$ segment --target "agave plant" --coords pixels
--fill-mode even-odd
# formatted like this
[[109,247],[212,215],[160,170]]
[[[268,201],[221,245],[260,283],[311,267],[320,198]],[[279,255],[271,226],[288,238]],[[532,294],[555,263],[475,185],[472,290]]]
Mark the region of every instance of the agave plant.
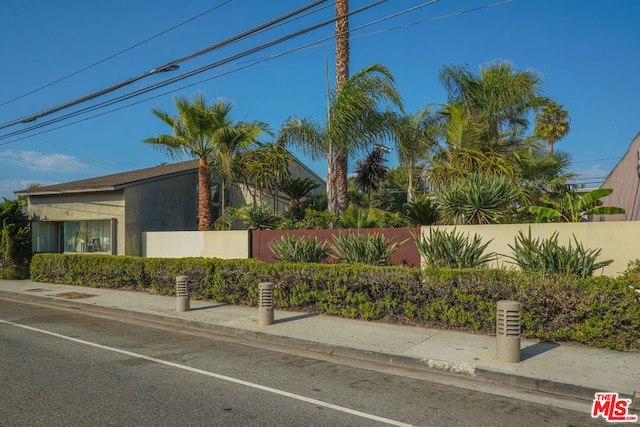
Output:
[[569,242],[568,248],[558,244],[558,233],[554,232],[549,239],[532,238],[531,229],[526,237],[520,229],[513,245],[509,245],[514,255],[509,257],[523,270],[537,272],[547,275],[575,275],[583,278],[591,276],[597,270],[611,264],[614,260],[597,261],[602,249],[585,249],[573,234],[574,246]]
[[358,234],[348,234],[339,233],[339,235],[334,237],[334,243],[331,247],[335,253],[331,255],[337,262],[354,264],[363,264],[383,266],[390,265],[390,259],[392,254],[403,244],[407,241],[399,242],[393,242],[394,238],[390,239],[386,239],[383,233],[375,233],[362,235]]
[[275,259],[282,262],[303,263],[320,263],[328,257],[330,253],[330,249],[325,241],[319,242],[316,236],[309,238],[302,236],[283,236],[279,239],[269,243],[269,247],[274,255]]
[[495,257],[495,253],[484,253],[487,247],[493,239],[483,244],[481,237],[475,234],[471,240],[469,236],[465,236],[460,232],[456,232],[455,228],[450,232],[433,228],[429,228],[429,237],[420,237],[412,233],[416,246],[422,257],[424,263],[423,266],[429,268],[473,268],[484,267],[486,263]]

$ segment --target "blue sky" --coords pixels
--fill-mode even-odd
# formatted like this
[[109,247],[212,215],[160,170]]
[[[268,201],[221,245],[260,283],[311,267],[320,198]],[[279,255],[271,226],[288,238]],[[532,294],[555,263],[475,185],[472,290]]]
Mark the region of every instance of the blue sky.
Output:
[[[455,13],[490,5],[492,0],[441,0],[411,12],[353,32],[351,43],[351,73],[375,62],[387,66],[395,76],[406,110],[413,113],[428,104],[443,104],[447,97],[437,77],[442,65],[465,64],[473,71],[493,61],[510,61],[516,69],[535,69],[542,77],[545,94],[564,106],[572,116],[571,131],[556,147],[573,155],[573,171],[580,174],[582,182],[602,180],[625,152],[640,129],[640,55],[639,0],[518,0],[461,14]],[[0,104],[0,126],[105,88],[202,49],[312,1],[275,1],[249,0],[195,0],[179,3],[163,0],[142,0],[99,2],[72,0],[28,0],[3,3],[0,19],[0,50],[2,57]],[[35,183],[45,185],[153,166],[170,160],[141,141],[170,130],[149,112],[153,106],[174,113],[173,95],[204,92],[211,101],[222,97],[234,101],[234,118],[264,121],[275,131],[288,116],[297,115],[323,121],[326,104],[325,57],[329,58],[330,85],[334,80],[334,45],[330,39],[313,48],[277,55],[332,36],[331,25],[172,85],[95,112],[11,137],[7,135],[60,116],[62,112],[28,123],[0,129],[0,197],[14,198],[13,192]],[[183,63],[179,71],[154,75],[82,106],[90,106],[216,61],[330,18],[334,14],[331,1],[328,8],[284,26]],[[392,0],[350,18],[351,29],[423,3],[417,0]],[[71,77],[15,101],[7,102],[109,57],[216,6],[220,8]],[[301,158],[322,177],[326,176],[326,164]],[[350,0],[352,11],[374,0]],[[253,61],[273,56],[278,56],[241,69]],[[397,164],[392,152],[389,163]]]

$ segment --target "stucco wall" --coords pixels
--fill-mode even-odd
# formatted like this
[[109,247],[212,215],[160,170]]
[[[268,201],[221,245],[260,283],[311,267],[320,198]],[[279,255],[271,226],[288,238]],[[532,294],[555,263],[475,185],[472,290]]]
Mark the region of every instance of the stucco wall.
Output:
[[117,191],[82,193],[72,193],[56,195],[29,195],[28,214],[32,221],[71,221],[116,219],[116,237],[117,254],[123,254],[125,250],[125,212],[124,191]]
[[[558,243],[566,247],[570,241],[573,245],[573,234],[585,248],[594,249],[601,249],[599,260],[613,259],[613,263],[602,270],[603,275],[616,276],[626,269],[628,262],[640,258],[640,221],[620,221],[618,222],[574,223],[491,225],[471,226],[456,226],[456,230],[471,236],[478,234],[484,242],[494,239],[487,248],[488,252],[511,255],[512,251],[508,245],[514,245],[515,237],[520,229],[527,236],[531,227],[532,238],[548,239],[556,230],[558,233]],[[503,256],[499,256],[497,262],[497,267],[516,268]],[[422,227],[423,236],[428,236],[430,227]],[[439,228],[451,231],[454,226],[439,226]]]
[[125,189],[125,202],[126,206],[125,229],[126,244],[125,251],[126,255],[138,256],[142,255],[142,233],[152,231],[197,231],[197,172],[193,172],[139,184]]
[[231,259],[248,259],[250,254],[249,239],[249,231],[243,230],[233,231],[213,231],[201,232],[197,231],[165,232],[142,232],[142,256],[149,257],[173,258],[192,257],[201,257]]
[[629,149],[603,183],[601,188],[609,188],[613,189],[613,194],[602,199],[604,205],[621,207],[625,209],[625,214],[617,215],[601,215],[592,217],[593,221],[636,221],[640,220],[640,178],[638,169],[640,161],[640,134],[638,134],[632,142]]

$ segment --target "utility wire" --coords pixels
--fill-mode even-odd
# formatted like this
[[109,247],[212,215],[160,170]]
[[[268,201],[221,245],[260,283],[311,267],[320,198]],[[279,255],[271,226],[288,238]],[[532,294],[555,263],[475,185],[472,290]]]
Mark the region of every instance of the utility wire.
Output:
[[[315,47],[323,46],[319,43],[335,37],[335,35],[306,45],[264,58],[253,61],[249,64],[181,87],[123,106],[69,123],[30,135],[0,143],[0,146],[23,140],[52,131],[76,124],[136,105],[168,94],[173,92],[199,84],[258,64],[287,54]],[[466,10],[421,21],[406,25],[366,34],[360,37],[403,28],[410,26],[455,16],[489,7],[501,5],[513,1],[508,0],[502,2]],[[52,120],[44,125],[52,124],[59,121],[90,111],[106,106],[115,104],[138,95],[137,91],[102,103],[77,112],[71,113],[66,117]],[[43,126],[34,126],[28,129],[0,136],[0,140],[5,139],[18,134],[34,130]],[[372,24],[373,23],[367,23],[350,31],[354,31]],[[424,4],[425,5],[435,2],[431,1]],[[398,13],[388,16],[395,17]],[[155,89],[150,87],[147,91]]]
[[[317,0],[309,4],[244,32],[186,56],[162,65],[144,73],[104,89],[81,97],[71,101],[30,116],[24,117],[2,125],[0,125],[0,130],[18,124],[31,122],[37,119],[85,102],[116,90],[149,76],[157,73],[176,70],[178,65],[183,62],[189,60],[247,37],[265,28],[269,27],[290,17],[305,11],[328,0]],[[379,3],[387,0],[380,0]]]
[[[0,136],[0,140],[39,128],[80,114],[107,105],[122,101],[166,86],[228,63],[278,44],[332,23],[345,16],[349,16],[363,11],[378,5],[388,0],[380,0],[350,12],[342,16],[337,16],[293,33],[215,62],[175,77],[169,78],[129,93],[84,109],[74,112],[62,117],[24,129],[16,131]],[[128,80],[112,87],[99,91],[58,107],[54,108],[30,117],[42,117],[96,97],[109,92],[138,80],[146,75],[141,75]],[[184,59],[180,59],[167,64],[166,67],[170,66]],[[14,122],[0,127],[1,129],[17,122]],[[202,50],[211,50],[211,47]],[[238,35],[231,38],[236,39]],[[263,27],[265,24],[258,27]]]
[[1,107],[40,91],[92,68],[107,61],[125,53],[138,47],[169,32],[174,30],[207,14],[231,2],[233,0],[227,0],[197,15],[171,27],[161,32],[143,40],[129,47],[89,65],[42,86],[32,90],[24,94],[4,102],[0,104]]

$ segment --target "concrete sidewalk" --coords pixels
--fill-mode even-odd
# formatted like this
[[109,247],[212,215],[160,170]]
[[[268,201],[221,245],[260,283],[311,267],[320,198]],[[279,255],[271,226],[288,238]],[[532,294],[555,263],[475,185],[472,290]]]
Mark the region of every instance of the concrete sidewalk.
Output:
[[191,300],[191,311],[176,313],[176,298],[137,292],[33,282],[1,280],[0,285],[0,296],[51,302],[63,305],[103,310],[151,319],[186,323],[231,335],[268,342],[290,345],[327,354],[364,358],[395,366],[440,370],[592,401],[596,391],[618,392],[620,397],[634,399],[633,408],[640,409],[640,352],[620,352],[583,346],[563,345],[522,340],[522,361],[518,363],[500,363],[495,360],[495,337],[443,330],[346,319],[337,317],[275,310],[275,324],[267,326],[258,326],[258,308],[238,306]]

